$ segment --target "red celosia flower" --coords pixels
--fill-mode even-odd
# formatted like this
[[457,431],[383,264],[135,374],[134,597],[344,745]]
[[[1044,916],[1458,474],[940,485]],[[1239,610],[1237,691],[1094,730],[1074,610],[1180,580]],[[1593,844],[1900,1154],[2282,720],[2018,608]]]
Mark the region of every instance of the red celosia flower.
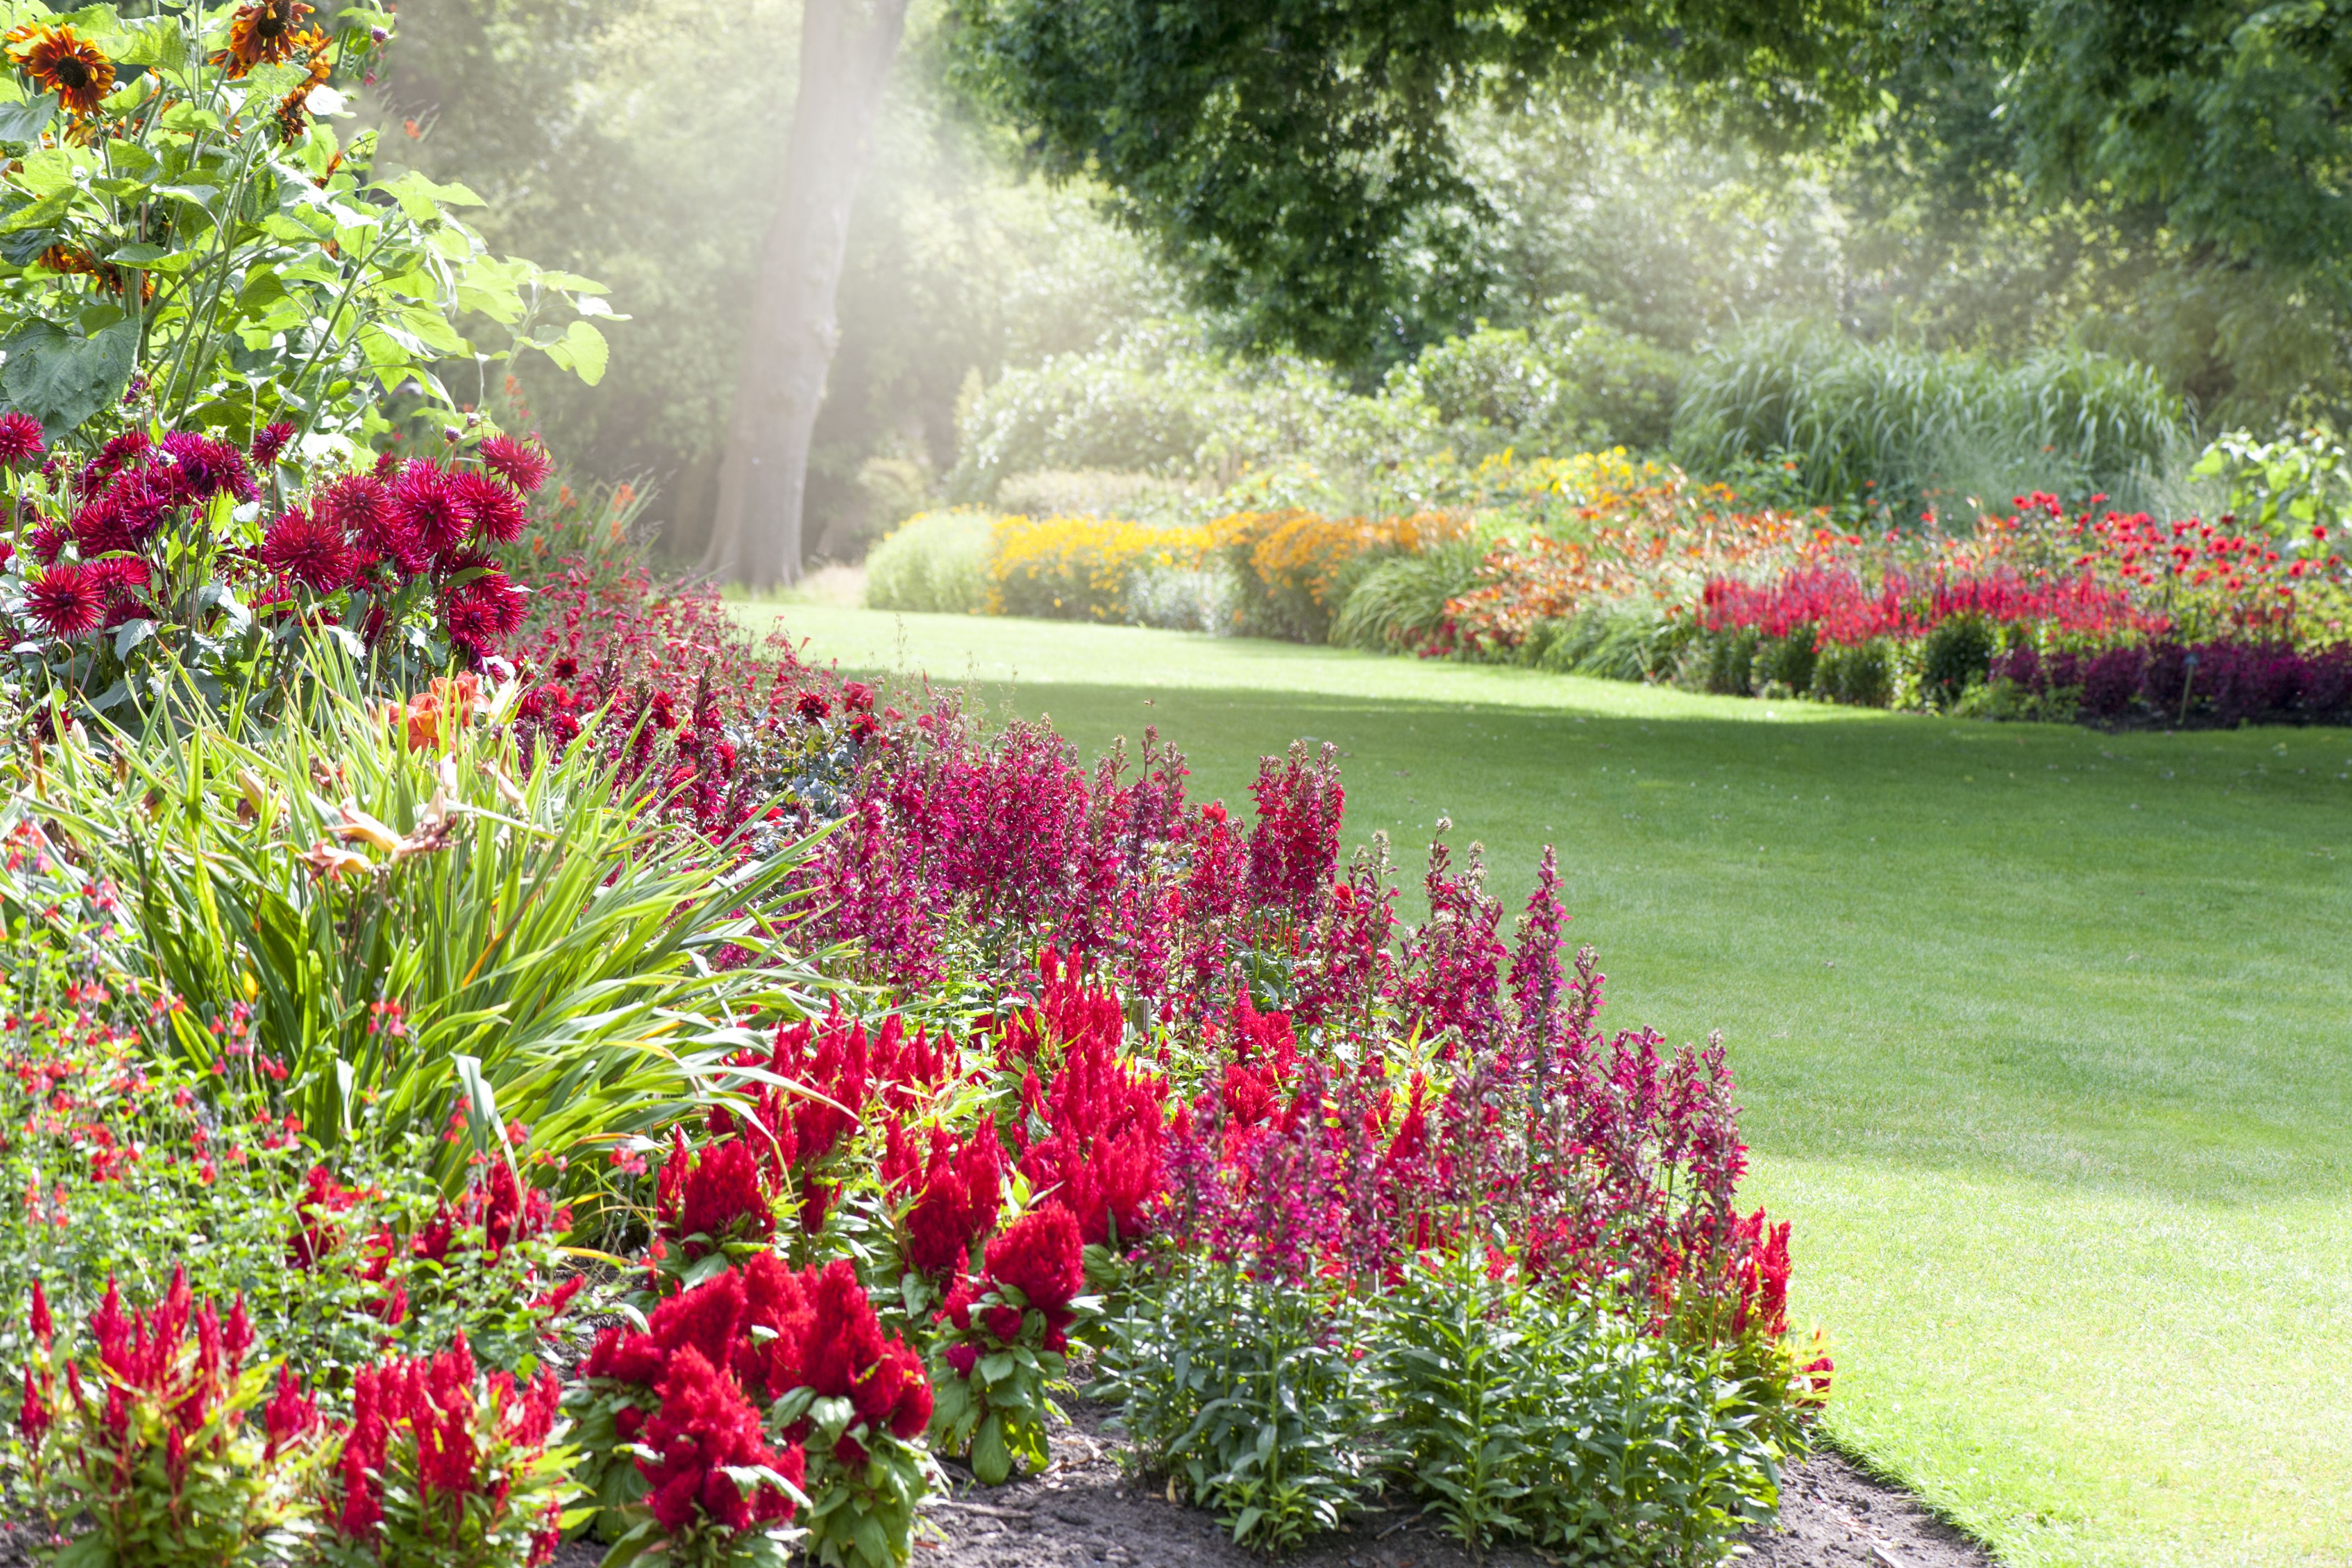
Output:
[[319,1429],[321,1421],[314,1402],[303,1395],[289,1366],[281,1366],[277,1392],[263,1412],[267,1441],[264,1462],[274,1461],[279,1452]]
[[67,561],[52,566],[26,591],[26,612],[51,637],[70,638],[85,635],[103,623],[109,598],[104,586],[85,565]]
[[727,1472],[731,1469],[767,1468],[797,1486],[804,1475],[805,1458],[796,1445],[780,1455],[766,1445],[760,1416],[732,1379],[697,1350],[686,1346],[671,1357],[657,1391],[662,1403],[644,1429],[642,1443],[656,1457],[635,1461],[649,1488],[646,1504],[657,1523],[673,1537],[705,1521],[734,1531],[790,1518],[794,1507],[789,1493],[768,1482],[744,1486]]
[[43,1435],[52,1421],[52,1416],[34,1378],[32,1368],[29,1363],[23,1368],[23,1396],[18,1415],[18,1425],[28,1445],[37,1448]]
[[489,437],[481,444],[477,455],[484,465],[525,495],[533,494],[547,483],[552,466],[544,450],[538,445],[501,435]]
[[992,1115],[985,1118],[960,1150],[942,1128],[933,1128],[929,1166],[922,1176],[922,1187],[906,1217],[906,1262],[916,1270],[937,1277],[959,1274],[969,1265],[971,1249],[992,1229],[1001,1200],[1001,1148]]
[[[1044,1314],[1047,1327],[1047,1348],[1057,1348],[1063,1332],[1075,1318],[1068,1304],[1084,1291],[1085,1280],[1078,1221],[1059,1202],[1050,1202],[1023,1217],[986,1246],[982,1290],[992,1284],[1016,1290],[1028,1307]],[[1015,1337],[1000,1332],[1000,1340]]]
[[352,562],[342,528],[299,508],[283,513],[269,528],[260,550],[263,561],[316,592],[333,592],[347,585]]
[[44,451],[43,428],[38,419],[21,411],[0,414],[0,464],[14,465],[39,456]]
[[698,1235],[717,1240],[733,1239],[740,1235],[766,1236],[772,1233],[774,1214],[762,1181],[759,1160],[749,1145],[736,1140],[709,1146],[689,1156],[681,1132],[674,1134],[672,1155],[664,1165],[657,1185],[657,1206],[664,1232],[675,1240],[688,1241],[688,1257],[699,1256],[700,1247],[687,1239]]

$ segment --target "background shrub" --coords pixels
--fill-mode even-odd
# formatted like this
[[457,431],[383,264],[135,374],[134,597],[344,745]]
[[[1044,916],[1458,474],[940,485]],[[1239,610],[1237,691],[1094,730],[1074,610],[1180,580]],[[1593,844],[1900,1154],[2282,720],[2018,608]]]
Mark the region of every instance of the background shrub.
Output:
[[1940,622],[1920,645],[1920,695],[1932,704],[1948,705],[1957,701],[1969,686],[1985,681],[1998,643],[1992,624],[1978,615],[1961,615]]
[[988,565],[993,544],[993,516],[982,511],[961,508],[919,514],[877,545],[867,557],[865,601],[871,608],[913,612],[982,613],[989,601]]

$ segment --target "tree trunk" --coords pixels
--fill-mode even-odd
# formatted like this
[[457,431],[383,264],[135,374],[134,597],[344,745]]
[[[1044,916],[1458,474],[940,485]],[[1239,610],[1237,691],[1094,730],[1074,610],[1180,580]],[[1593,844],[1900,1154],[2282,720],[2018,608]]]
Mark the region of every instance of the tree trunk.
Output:
[[903,30],[908,0],[804,0],[799,89],[775,216],[764,239],[729,433],[719,475],[719,499],[702,570],[759,590],[797,580],[801,567],[803,511],[811,436],[839,334],[833,311],[856,187],[870,158],[873,128]]

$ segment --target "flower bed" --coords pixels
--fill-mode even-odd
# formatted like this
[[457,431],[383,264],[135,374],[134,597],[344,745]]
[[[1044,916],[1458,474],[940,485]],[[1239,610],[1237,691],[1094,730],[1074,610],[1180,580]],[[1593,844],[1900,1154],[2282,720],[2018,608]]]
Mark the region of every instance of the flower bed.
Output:
[[[1078,1348],[1153,1458],[1251,1545],[1290,1546],[1391,1486],[1418,1494],[1468,1542],[1702,1554],[1768,1512],[1829,1364],[1787,1334],[1788,1229],[1735,1207],[1743,1163],[1724,1057],[1597,1027],[1604,984],[1589,953],[1567,958],[1550,872],[1512,939],[1477,866],[1436,852],[1423,882],[1434,917],[1402,926],[1383,862],[1339,862],[1344,794],[1328,751],[1266,760],[1248,820],[1185,800],[1182,758],[1162,746],[1087,768],[1050,731],[982,732],[943,698],[904,716],[783,650],[750,648],[695,599],[563,598],[559,580],[519,675],[380,711],[357,702],[237,740],[214,730],[144,754],[131,788],[76,734],[47,747],[41,787],[71,809],[21,803],[5,877],[14,1059],[0,1113],[26,1200],[0,1280],[31,1313],[12,1338],[20,1402],[13,1506],[78,1539],[168,1542],[159,1561],[268,1547],[307,1561],[541,1562],[563,1530],[595,1531],[627,1558],[902,1563],[943,1459],[992,1481],[1041,1467],[1051,1402]],[[792,811],[715,810],[638,753],[659,696],[691,672],[703,695],[665,757],[713,768],[722,739],[766,727]],[[140,851],[170,866],[237,865],[214,894],[324,922],[308,945],[237,924],[191,947],[205,877],[141,875],[109,813],[141,811],[152,779],[185,806]],[[1321,1416],[1196,1418],[1306,1356],[1332,1379]],[[617,928],[531,935],[500,910],[534,885],[562,926],[619,898],[664,927],[667,964]],[[626,880],[499,876],[514,823]],[[1623,1445],[1600,1505],[1537,1513],[1508,1497],[1587,1495],[1605,1478],[1538,1437],[1574,1427]],[[1439,1329],[1492,1352],[1503,1401],[1423,1356]],[[467,973],[404,970],[399,921],[438,921]],[[351,804],[298,809],[292,797],[320,750],[338,757]],[[1514,1458],[1459,1497],[1434,1481],[1507,1432]],[[566,707],[555,665],[586,658],[604,673]],[[558,1240],[614,1260],[604,1283],[572,1270]],[[659,1019],[660,1059],[625,1048]],[[1170,1385],[1171,1356],[1214,1373]],[[721,964],[701,998],[675,982]],[[204,1496],[204,1531],[173,1508]]]

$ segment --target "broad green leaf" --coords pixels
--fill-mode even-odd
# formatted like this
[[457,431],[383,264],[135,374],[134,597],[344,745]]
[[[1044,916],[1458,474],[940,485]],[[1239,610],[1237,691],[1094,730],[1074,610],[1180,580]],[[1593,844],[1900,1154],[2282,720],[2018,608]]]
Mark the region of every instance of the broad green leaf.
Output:
[[127,384],[136,361],[140,327],[125,319],[89,338],[73,335],[47,320],[30,323],[0,345],[6,358],[0,369],[0,388],[11,408],[36,414],[54,438],[70,431],[112,402]]
[[572,371],[586,385],[594,386],[601,381],[608,363],[609,347],[602,333],[587,320],[573,320],[560,342],[547,349],[548,356],[562,368]]
[[75,193],[71,186],[60,189],[0,219],[0,234],[12,233],[19,230],[50,226],[65,214],[70,206]]
[[46,130],[55,116],[59,102],[55,94],[47,94],[33,99],[0,106],[0,141],[20,142],[34,141]]

